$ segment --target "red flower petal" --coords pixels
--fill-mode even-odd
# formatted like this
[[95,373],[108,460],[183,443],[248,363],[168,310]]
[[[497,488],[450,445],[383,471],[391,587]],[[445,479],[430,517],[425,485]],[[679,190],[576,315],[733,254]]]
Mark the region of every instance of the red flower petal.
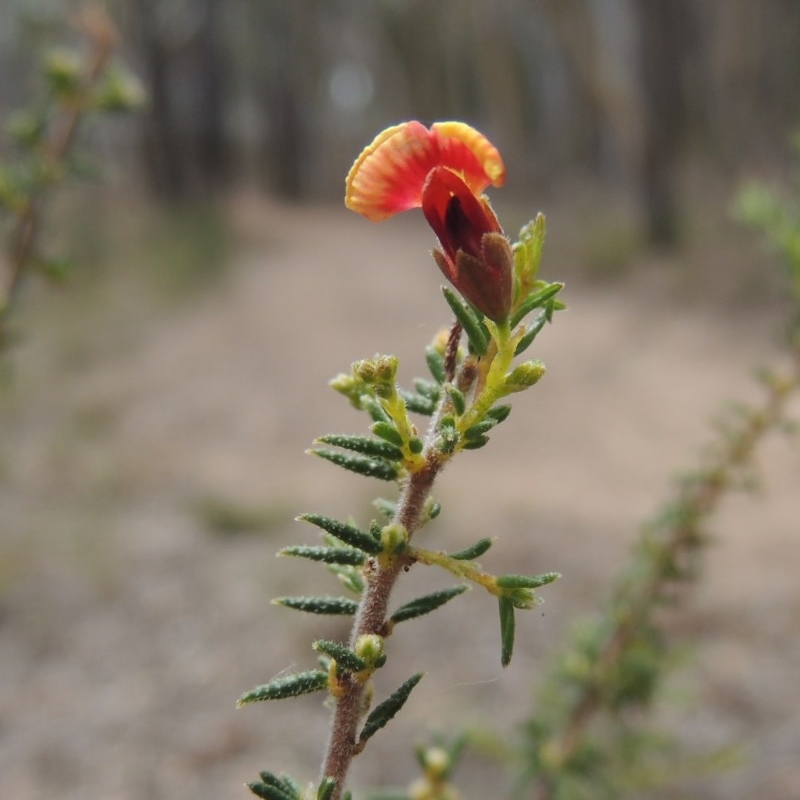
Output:
[[505,181],[505,170],[499,153],[483,135],[466,124],[458,122],[435,123],[430,131],[417,121],[410,121],[384,130],[361,154],[347,175],[345,205],[373,221],[379,221],[422,204],[422,192],[428,174],[437,167],[445,167],[462,176],[472,193],[479,193],[491,184],[499,186]]

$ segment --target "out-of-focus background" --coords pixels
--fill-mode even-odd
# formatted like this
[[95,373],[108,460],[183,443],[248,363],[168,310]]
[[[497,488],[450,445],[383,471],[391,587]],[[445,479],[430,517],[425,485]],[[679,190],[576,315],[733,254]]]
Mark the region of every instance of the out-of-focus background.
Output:
[[[535,713],[534,686],[577,618],[600,608],[640,524],[666,494],[671,475],[695,465],[725,402],[758,399],[755,366],[779,363],[786,315],[777,263],[757,238],[730,218],[731,199],[745,180],[789,181],[791,132],[800,122],[800,4],[783,0],[112,0],[105,5],[122,32],[121,54],[150,94],[145,112],[88,128],[76,155],[94,163],[89,180],[60,192],[48,207],[43,244],[69,254],[77,266],[69,281],[55,288],[32,279],[24,288],[14,320],[18,341],[3,358],[0,416],[0,795],[17,800],[199,800],[247,796],[240,785],[264,768],[315,778],[327,718],[316,697],[235,711],[237,695],[287,669],[312,667],[311,638],[345,634],[345,628],[268,605],[276,594],[337,592],[318,567],[274,560],[278,547],[315,538],[292,517],[303,510],[370,520],[369,500],[382,489],[303,455],[314,436],[333,431],[361,432],[366,422],[325,386],[330,377],[376,351],[398,353],[404,381],[424,373],[423,349],[448,316],[429,251],[433,239],[418,213],[375,226],[343,209],[343,178],[357,153],[381,128],[404,119],[465,119],[487,134],[508,161],[508,183],[492,199],[510,233],[540,210],[549,218],[543,275],[565,281],[568,310],[540,338],[536,353],[551,370],[481,453],[463,455],[443,476],[438,492],[445,512],[427,534],[432,546],[454,549],[487,534],[500,539],[484,564],[495,572],[560,570],[565,578],[545,592],[547,604],[519,620],[515,661],[502,672],[494,603],[476,591],[393,637],[383,692],[415,670],[429,671],[399,720],[376,738],[352,776],[357,786],[407,783],[416,771],[410,743],[433,731],[467,727],[512,744],[519,724]],[[762,449],[762,492],[729,497],[717,518],[705,576],[671,627],[692,650],[669,684],[660,722],[692,752],[728,752],[725,769],[696,768],[681,796],[783,800],[800,796],[798,517],[800,466],[795,445],[776,435]],[[38,53],[75,39],[66,23],[76,4],[56,0],[5,0],[0,7],[0,118],[36,97]],[[486,797],[490,781],[510,779],[488,746],[464,767],[464,797]],[[408,580],[417,590],[447,585],[447,577],[418,569]]]

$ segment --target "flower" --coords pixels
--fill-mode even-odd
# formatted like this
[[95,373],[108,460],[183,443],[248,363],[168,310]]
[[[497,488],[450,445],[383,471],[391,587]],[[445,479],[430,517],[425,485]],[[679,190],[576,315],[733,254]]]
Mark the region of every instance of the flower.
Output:
[[487,316],[497,321],[506,320],[511,306],[513,285],[511,247],[486,199],[479,194],[490,185],[501,186],[505,179],[505,167],[498,151],[481,133],[462,122],[438,122],[428,129],[416,120],[385,129],[358,157],[346,179],[345,206],[373,221],[380,221],[412,208],[422,207],[426,219],[439,239],[443,252],[434,249],[434,259],[447,278],[470,303]]

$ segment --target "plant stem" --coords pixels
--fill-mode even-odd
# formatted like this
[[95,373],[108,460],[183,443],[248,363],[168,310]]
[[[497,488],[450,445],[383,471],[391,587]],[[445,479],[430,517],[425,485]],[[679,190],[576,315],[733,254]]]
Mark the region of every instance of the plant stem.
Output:
[[[340,800],[350,764],[357,752],[356,734],[364,703],[366,684],[359,682],[350,675],[344,675],[343,692],[337,699],[322,776],[334,779],[336,783],[332,800]],[[399,573],[411,563],[409,557],[401,555],[382,567],[375,559],[367,575],[367,580],[351,634],[351,646],[364,634],[382,634],[385,628],[388,604],[391,592]],[[409,476],[399,500],[393,521],[405,528],[410,538],[420,525],[422,510],[432,488],[436,475],[444,462],[432,447],[426,448],[426,467]]]

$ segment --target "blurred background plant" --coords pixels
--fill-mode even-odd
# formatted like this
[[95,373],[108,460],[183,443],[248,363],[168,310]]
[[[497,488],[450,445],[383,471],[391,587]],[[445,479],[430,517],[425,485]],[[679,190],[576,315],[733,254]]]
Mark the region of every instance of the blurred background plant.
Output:
[[119,41],[117,31],[100,7],[86,7],[74,17],[74,26],[83,38],[82,49],[55,48],[45,51],[41,64],[42,94],[30,107],[14,112],[6,125],[11,144],[0,163],[0,208],[3,214],[2,225],[8,237],[0,289],[0,349],[8,345],[8,325],[14,302],[26,273],[36,271],[50,278],[64,279],[69,271],[69,262],[63,257],[44,253],[39,246],[40,230],[48,196],[52,190],[68,178],[85,174],[95,166],[74,152],[74,146],[81,122],[89,115],[107,112],[126,112],[141,106],[145,98],[144,91],[134,76],[111,59]]

